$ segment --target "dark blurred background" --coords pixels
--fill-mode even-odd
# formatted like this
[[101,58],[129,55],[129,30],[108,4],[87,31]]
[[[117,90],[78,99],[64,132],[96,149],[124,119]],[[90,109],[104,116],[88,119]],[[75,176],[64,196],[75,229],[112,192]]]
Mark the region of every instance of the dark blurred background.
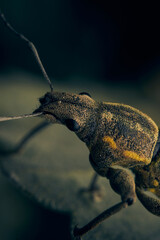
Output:
[[[5,0],[1,0],[1,8],[7,18],[17,30],[22,33],[34,42],[50,76],[54,77],[58,80],[67,78],[72,75],[97,79],[104,81],[129,81],[140,82],[144,79],[144,75],[152,74],[159,71],[160,57],[159,10],[158,3],[141,1],[136,3],[117,1],[89,0],[76,0],[43,1],[37,0],[17,0],[13,1]],[[39,70],[33,60],[30,53],[26,48],[25,44],[14,36],[0,23],[0,69],[8,67],[17,67],[34,72],[39,74]]]
[[[87,79],[91,84],[95,81],[99,81],[103,85],[109,84],[113,86],[116,84],[123,87],[127,86],[139,89],[147,94],[153,99],[160,103],[160,39],[159,28],[160,24],[158,3],[141,1],[136,3],[117,1],[89,0],[58,0],[46,1],[38,0],[0,0],[0,7],[8,20],[16,29],[30,39],[36,46],[49,76],[62,83],[71,78],[77,77]],[[70,220],[69,216],[58,213],[52,213],[42,208],[26,198],[3,178],[0,180],[1,187],[0,216],[0,239],[5,240],[14,239],[18,240],[23,239],[47,239],[62,239],[63,235],[66,239],[70,239],[69,230],[69,224]],[[31,53],[27,48],[25,43],[8,31],[0,20],[0,72],[2,73],[12,69],[18,69],[22,71],[29,71],[33,74],[41,76],[39,69]],[[62,231],[59,227],[62,225],[67,227]],[[5,208],[11,209],[6,213]],[[13,208],[14,204],[16,207],[15,213]],[[63,234],[58,236],[58,233]]]

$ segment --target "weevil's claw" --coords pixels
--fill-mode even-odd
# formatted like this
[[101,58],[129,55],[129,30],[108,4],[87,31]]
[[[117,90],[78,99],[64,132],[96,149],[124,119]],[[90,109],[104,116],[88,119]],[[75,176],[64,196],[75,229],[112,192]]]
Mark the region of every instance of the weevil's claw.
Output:
[[90,199],[95,202],[99,202],[102,201],[104,195],[101,187],[96,185],[97,186],[95,186],[92,188],[83,188],[79,190],[79,194],[85,194],[85,193],[89,195]]
[[81,235],[79,233],[79,227],[78,229],[77,224],[74,228],[73,233],[75,240],[82,240]]

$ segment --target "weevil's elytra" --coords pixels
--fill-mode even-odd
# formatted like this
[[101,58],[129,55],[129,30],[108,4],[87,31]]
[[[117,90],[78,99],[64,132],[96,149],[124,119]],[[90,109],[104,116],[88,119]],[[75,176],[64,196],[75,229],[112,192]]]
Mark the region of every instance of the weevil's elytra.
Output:
[[[53,91],[53,87],[49,78],[42,64],[35,46],[25,37],[14,29],[7,21],[0,11],[0,17],[8,28],[21,39],[26,42],[33,53],[42,72],[50,87],[51,92],[47,92],[44,96],[39,99],[40,103],[39,108],[35,110],[33,114],[15,117],[6,117],[0,119],[1,121],[34,116],[41,116],[53,123],[57,123],[65,125],[68,129],[74,132],[87,146],[90,152],[89,156],[89,160],[94,170],[100,175],[108,179],[113,190],[121,196],[121,202],[106,210],[82,228],[75,227],[74,234],[78,239],[100,223],[125,207],[132,205],[136,200],[136,196],[140,200],[144,207],[154,215],[160,216],[160,134],[157,126],[150,117],[138,110],[130,106],[118,103],[98,102],[91,98],[91,95],[85,92],[77,94]],[[41,124],[26,135],[15,149],[14,153],[21,149],[29,139],[39,131],[48,125],[46,122]],[[92,181],[88,191],[92,193],[98,189],[95,186],[97,175],[96,173]],[[133,177],[125,168],[131,169],[135,176],[135,180]],[[147,195],[144,191],[151,191],[154,196]]]
[[127,151],[127,150],[123,152],[123,156],[127,158],[130,158],[139,162],[141,162],[148,165],[150,163],[150,159],[149,159],[142,157],[136,153],[132,151]]
[[[154,122],[148,117],[146,115],[135,109],[125,105],[109,103],[101,103],[101,107],[103,111],[101,115],[103,117],[99,119],[98,124],[96,135],[97,139],[97,142],[92,143],[90,147],[92,156],[96,163],[101,167],[113,165],[120,165],[125,167],[129,166],[132,167],[136,165],[150,164],[154,148],[157,140],[158,134],[158,128]],[[129,117],[126,113],[129,108],[130,112]],[[137,120],[140,127],[137,128]],[[107,159],[105,163],[103,159]],[[109,117],[107,116],[109,111]]]

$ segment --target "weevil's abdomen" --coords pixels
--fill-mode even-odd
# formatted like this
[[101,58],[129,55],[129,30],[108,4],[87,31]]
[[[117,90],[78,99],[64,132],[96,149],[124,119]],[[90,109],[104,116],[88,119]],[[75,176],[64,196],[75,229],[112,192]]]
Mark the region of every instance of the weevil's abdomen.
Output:
[[100,104],[101,111],[101,115],[99,119],[98,124],[96,135],[96,140],[89,146],[94,166],[95,170],[100,169],[102,170],[112,165],[117,165],[125,167],[132,167],[138,165],[146,165],[150,163],[152,158],[153,152],[158,136],[158,128],[152,119],[140,111],[132,107],[125,105],[121,104],[107,103]]

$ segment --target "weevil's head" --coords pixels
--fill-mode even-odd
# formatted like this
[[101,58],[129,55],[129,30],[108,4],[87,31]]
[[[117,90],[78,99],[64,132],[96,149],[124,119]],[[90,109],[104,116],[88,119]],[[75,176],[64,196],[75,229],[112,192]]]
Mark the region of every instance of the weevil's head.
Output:
[[50,92],[43,95],[45,96],[39,99],[41,105],[40,106],[35,112],[42,112],[44,117],[48,120],[54,123],[58,123],[66,125],[70,130],[75,132],[80,138],[82,140],[86,142],[85,138],[88,138],[88,134],[92,132],[95,127],[97,115],[97,103],[92,99],[90,95],[86,93],[74,94],[62,92]]

